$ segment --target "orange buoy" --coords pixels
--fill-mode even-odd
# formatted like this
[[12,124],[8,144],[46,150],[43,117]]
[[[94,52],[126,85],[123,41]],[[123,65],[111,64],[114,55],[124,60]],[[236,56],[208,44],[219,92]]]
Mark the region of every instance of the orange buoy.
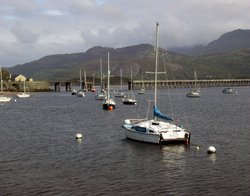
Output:
[[108,110],[113,110],[113,106],[108,106]]

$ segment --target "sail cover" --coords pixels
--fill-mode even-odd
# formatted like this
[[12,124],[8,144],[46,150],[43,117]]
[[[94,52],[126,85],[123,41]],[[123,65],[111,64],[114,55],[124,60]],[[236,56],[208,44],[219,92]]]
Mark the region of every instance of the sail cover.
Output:
[[154,108],[154,117],[157,117],[163,119],[172,121],[173,119],[161,113],[161,112],[158,108],[157,106],[154,106],[153,110]]

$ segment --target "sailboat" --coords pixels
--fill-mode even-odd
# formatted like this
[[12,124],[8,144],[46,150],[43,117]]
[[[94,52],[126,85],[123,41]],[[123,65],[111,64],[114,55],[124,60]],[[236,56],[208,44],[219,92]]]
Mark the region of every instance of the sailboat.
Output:
[[81,69],[79,75],[80,73],[80,81],[79,88],[76,94],[78,97],[85,97],[84,90],[82,88],[82,80]]
[[194,75],[195,83],[194,89],[190,91],[187,95],[187,97],[192,98],[199,98],[200,96],[200,90],[197,85],[197,79],[198,81],[196,71],[194,71]]
[[2,74],[2,69],[0,65],[0,77],[1,83],[0,81],[1,85],[0,83],[1,87],[0,88],[1,88],[0,97],[0,103],[5,103],[10,101],[11,99],[11,97],[7,97],[3,95],[3,81],[2,77],[3,79]]
[[106,110],[112,110],[116,108],[116,104],[114,100],[110,97],[110,75],[109,60],[109,51],[108,53],[108,76],[107,91],[107,100],[106,98],[103,102],[103,109]]
[[106,99],[106,92],[103,87],[103,80],[102,65],[102,60],[100,57],[100,73],[101,71],[100,80],[100,90],[101,91],[97,92],[96,96],[95,96],[97,100],[102,100]]
[[122,84],[123,86],[122,77],[122,69],[120,69],[120,90],[115,93],[115,97],[122,98],[126,97],[125,96],[125,95],[122,91]]
[[86,92],[88,91],[87,82],[86,75],[86,71],[84,69],[84,86],[83,91]]
[[91,89],[91,92],[96,92],[95,83],[95,75],[93,73],[93,85]]
[[188,144],[190,141],[190,133],[183,128],[169,121],[173,119],[163,114],[162,114],[157,105],[157,77],[158,71],[157,73],[158,61],[158,43],[159,25],[160,24],[156,23],[156,39],[155,62],[155,70],[154,74],[155,76],[154,99],[154,105],[153,109],[154,119],[128,119],[124,120],[123,127],[125,130],[125,134],[126,138],[134,140],[140,141],[157,144],[177,142],[182,143]]
[[126,96],[126,97],[122,99],[123,104],[129,105],[133,105],[137,104],[137,99],[136,101],[135,96],[133,92],[132,77],[132,69],[131,71],[131,85],[128,96]]
[[145,87],[143,77],[142,75],[142,86],[140,90],[139,89],[138,94],[145,94]]
[[26,89],[25,80],[23,82],[23,92],[22,93],[18,93],[17,96],[19,98],[26,98],[30,97],[30,94],[28,93],[26,93]]
[[224,94],[229,94],[234,95],[238,93],[236,90],[230,87],[227,87],[223,89],[222,92]]

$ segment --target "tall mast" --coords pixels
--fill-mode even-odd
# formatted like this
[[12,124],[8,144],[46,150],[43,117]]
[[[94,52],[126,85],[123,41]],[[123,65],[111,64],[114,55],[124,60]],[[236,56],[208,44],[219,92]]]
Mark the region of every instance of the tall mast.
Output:
[[82,88],[82,81],[81,68],[80,71],[80,84],[79,87],[81,91]]
[[100,85],[102,91],[103,86],[102,75],[102,58],[100,58],[100,70],[101,74],[100,79],[101,80]]
[[1,96],[3,93],[3,86],[2,73],[2,69],[0,65],[0,72],[1,86]]
[[158,63],[158,44],[159,28],[159,24],[157,21],[156,26],[156,39],[155,54],[155,87],[154,102],[155,107],[157,103],[157,73],[158,69],[157,71]]
[[109,63],[109,51],[108,54],[108,85],[107,83],[108,89],[107,87],[108,93],[108,97],[107,95],[108,102],[110,99],[110,76]]
[[120,92],[122,89],[122,69],[120,69]]

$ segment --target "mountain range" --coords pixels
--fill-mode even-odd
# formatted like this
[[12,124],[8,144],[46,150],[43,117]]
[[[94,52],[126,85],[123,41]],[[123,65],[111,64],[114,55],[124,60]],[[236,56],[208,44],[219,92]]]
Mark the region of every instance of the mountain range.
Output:
[[[151,79],[151,76],[145,75],[145,71],[153,71],[154,63],[154,46],[147,44],[140,44],[121,48],[113,48],[97,46],[91,48],[85,52],[68,54],[58,54],[46,56],[38,60],[23,64],[14,66],[6,69],[12,74],[22,74],[35,80],[48,80],[55,81],[78,80],[80,70],[85,70],[89,79],[93,78],[93,74],[97,79],[100,75],[100,60],[102,63],[103,73],[107,74],[107,53],[110,52],[110,65],[111,73],[114,78],[119,78],[121,68],[123,72],[123,76],[129,78],[131,69],[133,73],[133,79],[140,79],[142,76],[146,79]],[[250,30],[238,30],[223,34],[219,39],[213,41],[206,46],[198,46],[190,48],[173,48],[168,50],[160,48],[159,68],[168,72],[168,79],[192,79],[194,70],[196,70],[199,79],[204,78],[250,78]]]

